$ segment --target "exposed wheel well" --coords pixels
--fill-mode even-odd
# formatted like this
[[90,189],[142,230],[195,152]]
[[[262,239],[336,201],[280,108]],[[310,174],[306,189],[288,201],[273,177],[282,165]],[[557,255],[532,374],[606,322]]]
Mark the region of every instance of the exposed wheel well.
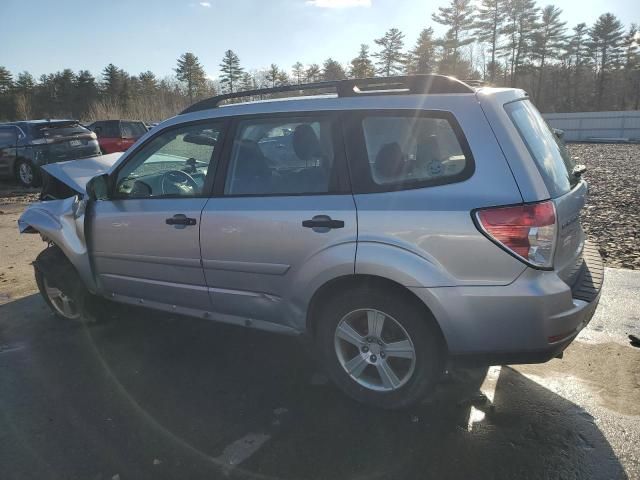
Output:
[[418,308],[425,312],[425,321],[433,322],[433,324],[439,333],[442,347],[446,352],[448,349],[446,340],[436,318],[428,307],[412,292],[402,285],[386,278],[369,275],[350,275],[337,278],[330,281],[321,286],[315,293],[310,301],[307,313],[307,329],[310,334],[315,337],[317,326],[320,319],[321,306],[326,304],[336,293],[365,286],[372,289],[383,291],[387,293],[392,292],[400,299],[412,303]]

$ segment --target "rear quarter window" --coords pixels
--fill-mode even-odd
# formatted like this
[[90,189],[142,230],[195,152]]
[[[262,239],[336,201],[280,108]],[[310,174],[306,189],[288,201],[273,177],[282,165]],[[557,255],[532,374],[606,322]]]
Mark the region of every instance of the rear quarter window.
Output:
[[571,173],[573,169],[573,163],[563,143],[554,134],[538,111],[529,100],[519,100],[505,105],[504,108],[515,126],[539,170],[551,197],[556,198],[565,194],[578,182],[578,178]]
[[474,168],[473,158],[467,142],[456,120],[449,112],[438,112],[394,111],[392,112],[363,112],[355,119],[351,121],[347,138],[350,138],[350,162],[354,173],[352,179],[356,193],[367,193],[419,188],[453,183],[465,180],[473,174]]

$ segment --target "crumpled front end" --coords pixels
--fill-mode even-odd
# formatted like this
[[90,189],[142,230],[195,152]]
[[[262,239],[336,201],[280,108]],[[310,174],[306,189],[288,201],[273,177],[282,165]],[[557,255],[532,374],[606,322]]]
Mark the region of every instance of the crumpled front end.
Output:
[[86,200],[77,195],[60,200],[42,201],[30,205],[20,217],[17,224],[21,233],[39,233],[45,241],[53,243],[61,249],[69,260],[73,264],[88,290],[95,293],[96,287],[91,268],[87,247],[84,228]]

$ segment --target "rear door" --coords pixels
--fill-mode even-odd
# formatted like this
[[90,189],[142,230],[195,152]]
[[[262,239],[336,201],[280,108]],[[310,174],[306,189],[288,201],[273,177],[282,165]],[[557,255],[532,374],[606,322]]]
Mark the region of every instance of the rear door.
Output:
[[114,191],[110,200],[96,202],[90,223],[92,259],[102,290],[122,301],[144,301],[160,307],[209,311],[210,303],[201,263],[199,233],[201,211],[207,200],[218,156],[217,142],[223,136],[224,122],[206,121],[177,126],[160,131],[129,156],[114,174]]
[[208,201],[202,214],[201,243],[203,266],[215,313],[229,321],[266,322],[290,326],[292,299],[304,283],[312,280],[324,270],[334,267],[331,261],[319,262],[321,258],[339,258],[345,274],[353,274],[357,235],[356,213],[354,201],[348,186],[342,140],[336,116],[330,114],[314,113],[248,117],[235,121],[232,140],[225,147],[226,167],[216,181],[216,196]]
[[0,176],[6,177],[11,175],[16,157],[17,128],[14,126],[0,126]]
[[573,173],[574,164],[561,140],[556,137],[537,110],[529,100],[524,99],[506,104],[505,108],[538,168],[550,196],[555,203],[558,226],[558,236],[554,258],[554,268],[562,279],[571,284],[573,275],[578,271],[576,267],[581,261],[585,238],[580,219],[580,214],[586,203],[587,184]]

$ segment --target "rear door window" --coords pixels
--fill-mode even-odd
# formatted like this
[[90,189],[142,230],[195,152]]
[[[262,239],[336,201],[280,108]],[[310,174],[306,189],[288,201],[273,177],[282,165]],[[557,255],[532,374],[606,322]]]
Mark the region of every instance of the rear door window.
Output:
[[527,100],[515,101],[504,106],[532,157],[535,161],[552,198],[561,196],[568,192],[580,179],[571,173],[574,166],[570,156],[561,140],[556,137],[532,103]]
[[457,182],[470,177],[474,168],[472,155],[460,128],[452,115],[445,112],[368,112],[360,114],[349,122],[347,136],[350,140],[350,160],[353,174],[352,178],[355,193],[365,193],[417,188]]
[[227,195],[281,195],[320,194],[334,192],[337,187],[337,177],[334,147],[335,141],[334,132],[335,122],[328,116],[313,115],[315,116],[264,118],[239,122],[233,144],[224,192]]

